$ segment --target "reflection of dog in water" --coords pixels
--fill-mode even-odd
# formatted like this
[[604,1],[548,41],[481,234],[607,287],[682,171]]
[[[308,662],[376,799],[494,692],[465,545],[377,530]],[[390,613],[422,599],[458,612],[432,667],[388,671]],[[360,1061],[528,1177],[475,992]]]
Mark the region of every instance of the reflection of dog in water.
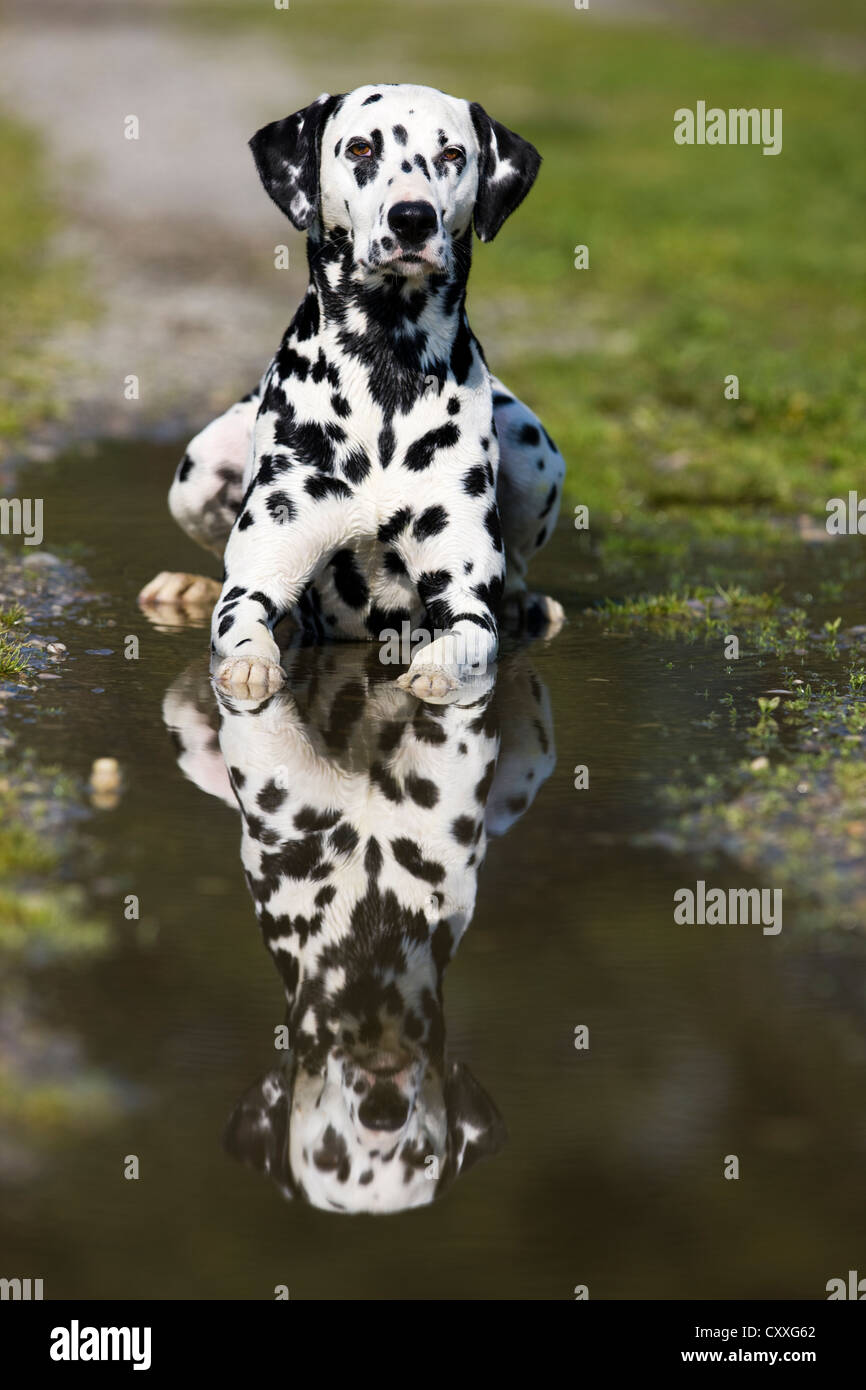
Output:
[[168,691],[164,719],[179,741],[179,766],[197,785],[240,807],[243,822],[241,856],[263,934],[285,984],[290,1052],[241,1099],[229,1123],[225,1140],[231,1153],[269,1175],[286,1195],[298,1195],[319,1208],[347,1212],[399,1210],[427,1203],[478,1158],[496,1151],[504,1140],[504,1126],[494,1104],[462,1063],[446,1065],[442,975],[473,915],[478,875],[489,834],[503,833],[529,804],[555,764],[548,695],[522,656],[503,665],[497,688],[442,707],[419,703],[392,683],[359,668],[357,652],[335,647],[287,652],[288,685],[260,703],[218,693],[218,707],[204,671],[188,672]]

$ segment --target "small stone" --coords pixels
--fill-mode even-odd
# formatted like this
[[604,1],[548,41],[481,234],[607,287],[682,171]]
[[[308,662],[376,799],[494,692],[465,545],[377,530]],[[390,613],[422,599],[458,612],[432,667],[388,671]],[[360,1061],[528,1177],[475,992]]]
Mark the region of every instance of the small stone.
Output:
[[117,760],[112,757],[103,757],[95,760],[92,766],[89,786],[92,804],[101,809],[111,809],[118,804],[122,785],[121,771]]
[[61,562],[58,557],[48,552],[39,552],[24,556],[21,562],[23,565],[34,568],[49,568],[59,566]]

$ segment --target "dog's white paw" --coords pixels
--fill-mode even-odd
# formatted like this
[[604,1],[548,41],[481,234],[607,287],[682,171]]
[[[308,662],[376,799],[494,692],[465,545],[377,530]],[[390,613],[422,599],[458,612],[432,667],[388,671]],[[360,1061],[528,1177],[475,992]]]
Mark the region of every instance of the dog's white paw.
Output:
[[221,661],[215,672],[215,681],[220,687],[234,695],[243,698],[260,699],[279,690],[285,679],[284,672],[279,664],[262,657],[252,656],[248,657],[230,657]]
[[217,581],[207,577],[183,572],[171,572],[163,571],[147,584],[138,595],[138,602],[144,606],[163,605],[187,605],[212,609],[221,591],[221,586]]
[[444,703],[459,690],[460,683],[453,673],[438,665],[421,665],[412,667],[394,682],[401,688],[412,694],[421,700]]

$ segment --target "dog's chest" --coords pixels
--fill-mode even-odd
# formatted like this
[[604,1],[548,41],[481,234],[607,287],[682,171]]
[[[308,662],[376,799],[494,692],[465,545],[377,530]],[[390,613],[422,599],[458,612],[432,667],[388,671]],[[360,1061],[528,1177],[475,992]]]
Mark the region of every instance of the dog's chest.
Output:
[[282,442],[304,470],[334,481],[346,495],[347,533],[300,600],[295,616],[304,630],[318,638],[373,639],[423,620],[424,610],[406,563],[406,551],[445,515],[453,531],[448,543],[459,564],[469,558],[470,538],[461,551],[461,515],[467,504],[467,474],[493,486],[498,456],[487,371],[473,343],[473,367],[464,382],[417,373],[394,379],[391,392],[371,388],[369,374],[331,343],[315,357],[327,364],[312,376],[293,373],[280,379],[289,423],[265,416],[258,453]]
[[296,615],[302,627],[320,640],[327,637],[344,640],[375,640],[394,629],[399,632],[404,622],[415,623],[422,619],[423,613],[415,585],[411,582],[396,548],[379,542],[376,537],[367,535],[347,543],[332,557],[302,598]]

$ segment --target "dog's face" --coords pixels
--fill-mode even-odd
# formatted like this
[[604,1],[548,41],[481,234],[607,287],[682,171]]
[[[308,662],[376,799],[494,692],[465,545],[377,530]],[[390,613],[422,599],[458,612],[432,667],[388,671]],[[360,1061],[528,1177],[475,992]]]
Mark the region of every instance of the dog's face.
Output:
[[344,227],[352,238],[355,262],[362,270],[384,269],[407,276],[450,272],[453,242],[469,230],[478,191],[480,151],[468,104],[426,87],[398,86],[382,89],[364,88],[349,95],[329,119],[323,131],[320,166],[322,222],[325,232]]
[[288,1145],[288,1166],[296,1185],[310,1203],[324,1209],[363,1209],[383,1212],[409,1208],[431,1201],[448,1153],[448,1123],[443,1079],[440,1069],[421,1056],[380,1053],[361,1064],[338,1049],[329,1054],[323,1074],[311,1073],[298,1066],[292,1090]]
[[323,1074],[306,1071],[295,1059],[286,1068],[268,1073],[245,1094],[233,1113],[225,1134],[226,1147],[235,1157],[268,1175],[288,1198],[297,1196],[319,1209],[348,1214],[397,1212],[429,1204],[478,1159],[497,1152],[505,1140],[505,1127],[494,1103],[464,1065],[455,1062],[444,1073],[437,1068],[408,1069],[406,1076],[386,1083],[377,1077],[366,1091],[348,1084],[342,1057],[330,1054]]
[[350,239],[355,269],[365,278],[385,275],[416,279],[453,272],[456,244],[466,237],[473,223],[481,240],[490,240],[527,193],[538,172],[541,157],[530,143],[487,116],[482,107],[420,85],[377,85],[363,87],[345,96],[323,96],[307,108],[258,132],[250,143],[265,188],[297,228]]

